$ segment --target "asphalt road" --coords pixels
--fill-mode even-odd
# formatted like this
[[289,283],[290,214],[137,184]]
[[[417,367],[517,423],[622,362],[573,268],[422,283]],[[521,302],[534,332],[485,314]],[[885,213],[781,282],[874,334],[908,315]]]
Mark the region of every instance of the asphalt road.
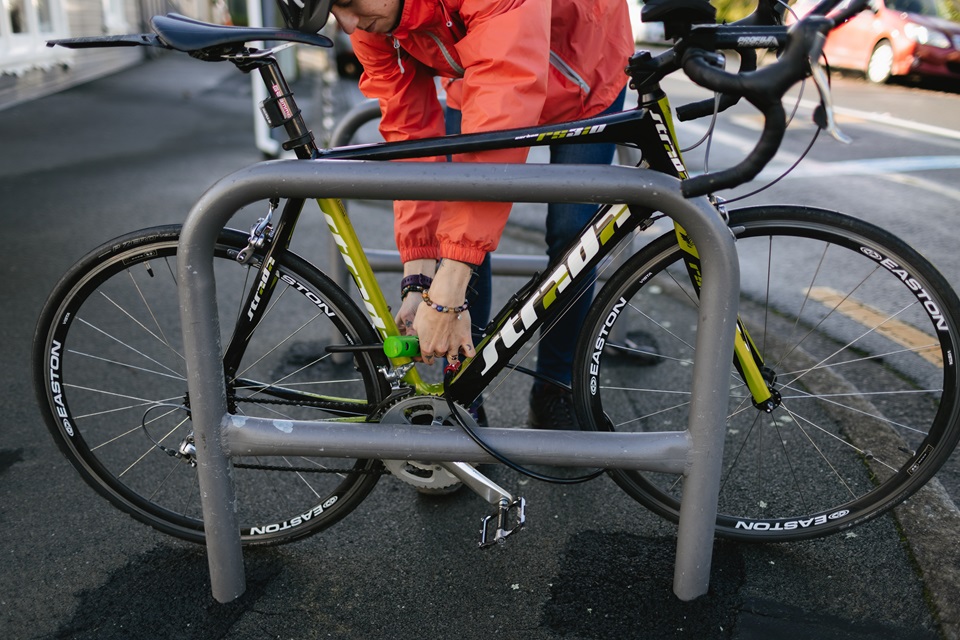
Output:
[[[487,512],[484,502],[464,493],[429,499],[386,477],[357,512],[327,532],[296,544],[245,553],[248,591],[240,600],[223,606],[211,598],[204,549],[167,538],[117,512],[86,486],[55,448],[36,409],[28,367],[33,325],[46,295],[65,268],[91,247],[122,232],[149,225],[180,221],[203,190],[218,178],[261,158],[252,145],[248,80],[230,68],[169,56],[72,90],[0,112],[0,200],[6,237],[0,321],[6,343],[0,391],[4,409],[0,440],[0,633],[4,638],[398,638],[402,637],[647,638],[918,638],[957,637],[957,619],[937,618],[930,605],[936,595],[955,597],[956,585],[931,584],[917,567],[909,541],[890,515],[831,539],[781,545],[716,544],[710,594],[692,603],[679,602],[671,593],[676,529],[643,510],[606,479],[566,489],[530,482],[499,469],[491,475],[509,489],[522,491],[529,503],[528,530],[488,553],[475,550],[476,523]],[[380,238],[390,215],[381,207],[360,207],[354,215],[362,234]],[[512,253],[539,253],[536,235],[513,227],[502,248]],[[525,413],[523,388],[496,405],[497,419]],[[956,551],[956,537],[942,541],[943,558]],[[300,95],[320,95],[319,86],[304,81]],[[504,278],[503,287],[517,287],[518,280]],[[323,250],[311,254],[323,263]]]

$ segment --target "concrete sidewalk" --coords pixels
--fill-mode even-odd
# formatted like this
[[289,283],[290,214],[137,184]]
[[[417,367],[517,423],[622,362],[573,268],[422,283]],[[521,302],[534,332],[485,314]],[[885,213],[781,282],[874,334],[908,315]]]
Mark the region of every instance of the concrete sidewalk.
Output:
[[[331,530],[292,546],[246,552],[249,592],[234,604],[218,605],[210,598],[204,551],[165,537],[118,513],[81,481],[52,444],[33,401],[29,358],[34,323],[45,297],[64,270],[88,250],[120,233],[155,224],[180,222],[205,188],[225,175],[262,159],[253,142],[249,79],[232,68],[171,55],[69,91],[0,112],[0,200],[8,238],[0,322],[6,340],[0,397],[5,407],[0,436],[0,547],[6,555],[0,574],[0,633],[5,638],[446,638],[622,638],[960,638],[960,515],[936,483],[898,510],[899,523],[887,515],[841,536],[787,545],[754,546],[717,542],[710,594],[693,603],[680,603],[670,592],[675,528],[641,509],[606,478],[570,489],[527,483],[504,472],[496,478],[523,486],[534,512],[528,532],[494,553],[477,553],[461,529],[479,513],[477,501],[466,495],[428,501],[386,478],[362,507]],[[353,217],[362,237],[377,249],[392,247],[390,208],[380,203],[353,203]],[[542,254],[533,209],[507,231],[503,252]],[[326,246],[317,241],[321,220],[305,220],[297,249],[322,266],[327,259]],[[510,417],[525,410],[523,388],[495,409]],[[322,93],[314,78],[294,86],[300,99]],[[525,279],[502,278],[495,294],[501,299]],[[242,227],[263,212],[246,210],[236,226]],[[395,288],[396,274],[385,275],[385,286]]]

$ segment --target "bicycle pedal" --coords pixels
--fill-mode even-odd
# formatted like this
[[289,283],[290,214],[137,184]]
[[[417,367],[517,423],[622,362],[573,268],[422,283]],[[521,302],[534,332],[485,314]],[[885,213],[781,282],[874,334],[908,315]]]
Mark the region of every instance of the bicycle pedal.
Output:
[[[525,498],[519,497],[511,502],[505,499],[501,501],[496,513],[483,518],[481,530],[480,548],[484,548],[505,543],[507,537],[520,530],[525,525]],[[495,520],[495,531],[490,525]]]

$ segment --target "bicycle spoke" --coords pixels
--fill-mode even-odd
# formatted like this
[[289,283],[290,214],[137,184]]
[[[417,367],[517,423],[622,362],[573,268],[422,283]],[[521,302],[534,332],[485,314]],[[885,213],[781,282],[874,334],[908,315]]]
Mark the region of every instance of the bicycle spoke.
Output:
[[[81,267],[88,276],[62,285],[45,308],[45,342],[33,356],[47,368],[46,378],[56,383],[56,396],[50,394],[45,408],[51,429],[87,482],[126,512],[164,532],[195,542],[205,541],[199,493],[189,396],[182,357],[175,346],[181,335],[176,269],[179,230],[171,226],[134,234],[91,253]],[[363,421],[386,393],[371,356],[362,353],[341,364],[324,352],[325,340],[361,345],[378,339],[365,313],[315,269],[293,255],[280,253],[274,267],[282,285],[264,306],[256,328],[233,349],[241,375],[224,388],[230,410],[246,416],[298,421],[316,418],[318,414]],[[375,461],[298,458],[277,456],[258,474],[238,461],[233,479],[238,496],[238,515],[243,543],[286,542],[322,529],[352,510],[372,489],[380,474],[370,473]],[[236,319],[243,316],[257,269],[238,264],[234,258],[247,243],[247,235],[225,230],[215,249],[214,270],[222,336],[235,333]],[[255,256],[250,265],[261,265],[263,256]],[[297,287],[283,285],[288,279],[297,283]]]
[[[740,319],[763,362],[761,374],[774,393],[769,404],[757,407],[736,367],[731,365],[717,526],[718,534],[744,540],[793,540],[825,535],[870,518],[891,507],[922,486],[960,437],[960,394],[955,346],[960,320],[960,306],[939,275],[894,237],[858,220],[806,207],[757,207],[731,216],[741,262]],[[692,350],[696,337],[699,303],[685,264],[687,259],[672,234],[666,234],[624,265],[608,282],[587,319],[575,376],[578,412],[591,417],[590,427],[623,431],[666,431],[689,421],[689,391],[693,382]],[[619,485],[644,504],[675,521],[679,517],[680,475],[612,470]],[[652,367],[632,367],[627,345],[598,352],[591,346],[598,338],[648,331],[657,334],[659,357]]]
[[102,357],[87,353],[82,352],[75,350],[69,350],[68,352],[78,356],[129,369],[146,373],[153,375],[171,378],[182,381],[186,379],[183,375],[166,373],[150,369],[119,361],[115,359]]
[[[265,359],[274,353],[278,349],[301,332],[307,326],[323,314],[319,312],[301,325],[294,331],[277,343],[259,358],[255,361],[250,363],[241,371],[236,374],[235,378],[241,377]],[[301,368],[299,372],[317,363],[326,358],[332,354],[325,354],[313,362]]]
[[[132,271],[128,271],[129,276],[131,281],[153,322],[159,334],[160,341],[174,352],[182,359],[182,355],[173,348],[166,336],[158,319],[152,307],[148,301],[146,296],[137,281]],[[143,263],[153,278],[153,272],[148,262]]]
[[[143,424],[139,424],[128,430],[124,431],[109,439],[101,443],[90,448],[93,452],[105,446],[116,442],[132,434],[136,433],[143,434]],[[150,424],[177,412],[181,408],[175,408],[168,412],[157,417],[146,423],[146,424]]]
[[[629,307],[644,318],[688,348],[690,351],[695,353],[695,347],[672,331],[668,327],[661,323],[656,321],[637,307],[630,303]],[[691,364],[692,364],[692,360],[685,360]]]
[[852,498],[856,498],[856,494],[851,488],[813,439],[800,423],[801,420],[823,433],[839,442],[848,446],[859,453],[864,453],[835,435],[789,410],[789,408],[784,408],[787,412],[797,423],[797,427],[810,443],[822,459],[847,491]]
[[[784,399],[802,400],[806,398],[841,408],[846,411],[879,421],[888,425],[897,427],[926,436],[929,430],[922,430],[890,419],[883,415],[868,412],[849,405],[840,403],[832,398],[845,397],[856,398],[873,396],[890,396],[891,392],[883,392],[867,393],[857,392],[844,394],[814,395],[810,394],[785,397]],[[916,393],[929,393],[929,389],[921,391],[905,391],[897,392],[898,395],[912,395]]]
[[132,352],[157,365],[168,371],[175,376],[179,373],[163,364],[154,358],[144,353],[130,344],[88,322],[79,316],[76,320],[82,323],[97,332]]

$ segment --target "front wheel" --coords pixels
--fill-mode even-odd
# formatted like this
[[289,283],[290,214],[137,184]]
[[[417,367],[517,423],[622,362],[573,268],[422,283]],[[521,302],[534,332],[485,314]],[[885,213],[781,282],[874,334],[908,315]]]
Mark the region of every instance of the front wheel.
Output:
[[[35,385],[41,409],[57,445],[87,483],[121,510],[161,531],[200,544],[204,534],[183,354],[176,275],[179,227],[171,226],[131,233],[91,252],[65,275],[48,300],[39,321],[34,344]],[[280,282],[225,389],[231,413],[280,419],[363,419],[387,392],[375,369],[383,355],[369,354],[336,358],[325,352],[326,344],[372,343],[379,340],[366,317],[335,284],[294,254],[288,254],[275,265]],[[288,542],[316,532],[345,516],[371,491],[383,469],[378,461],[287,456],[266,458],[235,458],[233,475],[243,544]],[[234,258],[246,244],[246,234],[225,230],[216,244],[214,264],[222,340],[227,345],[247,294],[255,282],[261,258],[257,256],[245,267]]]
[[[942,276],[922,257],[897,238],[863,221],[816,208],[782,206],[753,208],[731,213],[730,226],[736,233],[741,272],[740,316],[763,359],[766,377],[781,399],[771,414],[757,407],[732,365],[716,534],[740,540],[779,541],[819,537],[862,523],[899,504],[930,479],[952,452],[960,436],[956,347],[960,321],[960,302]],[[699,304],[673,234],[667,234],[640,252],[615,274],[598,295],[580,339],[573,373],[576,409],[585,429],[624,431],[678,431],[686,429]],[[615,470],[611,475],[628,494],[660,515],[677,522],[683,485],[681,475]],[[653,335],[661,353],[659,364],[637,367],[628,338],[638,331]]]

